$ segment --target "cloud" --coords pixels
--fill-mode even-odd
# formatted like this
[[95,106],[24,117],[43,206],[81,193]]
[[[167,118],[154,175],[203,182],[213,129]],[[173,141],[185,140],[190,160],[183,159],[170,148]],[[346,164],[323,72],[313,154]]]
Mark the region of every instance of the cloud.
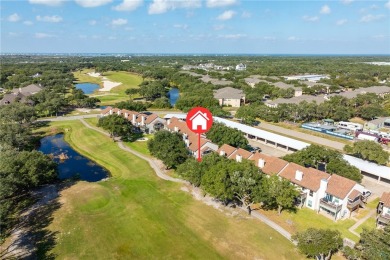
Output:
[[46,38],[53,38],[57,36],[55,35],[45,33],[35,33],[35,38],[41,39]]
[[384,39],[387,37],[383,34],[378,34],[380,35],[376,35],[372,36],[372,38],[377,39]]
[[206,2],[206,6],[210,8],[220,7],[224,7],[233,5],[237,3],[237,0],[207,0]]
[[118,18],[120,19],[116,19],[112,20],[111,25],[116,26],[120,26],[124,25],[128,23],[127,19],[126,19]]
[[233,18],[236,13],[237,12],[231,11],[233,10],[230,10],[226,11],[219,15],[217,18],[219,20],[225,21],[230,19]]
[[62,17],[57,15],[49,16],[42,16],[38,15],[37,17],[36,15],[36,20],[39,21],[43,22],[58,23],[62,21],[63,19]]
[[362,22],[370,22],[374,21],[379,20],[385,17],[383,14],[374,15],[370,14],[364,16],[359,20]]
[[390,0],[384,5],[387,9],[390,9]]
[[113,7],[112,9],[118,11],[132,11],[136,9],[142,5],[143,4],[143,0],[123,0],[123,2],[122,3],[118,5]]
[[153,2],[149,5],[148,12],[150,14],[161,14],[174,9],[183,8],[189,9],[194,8],[198,8],[202,6],[201,0],[194,0],[190,1],[184,0],[179,0],[175,1],[169,0],[153,0]]
[[343,4],[348,5],[352,3],[353,2],[355,1],[353,0],[341,0],[341,1]]
[[331,10],[329,6],[328,5],[324,5],[324,7],[323,5],[320,11],[321,14],[330,14],[331,12]]
[[215,25],[214,24],[213,29],[217,31],[220,30],[222,30],[226,27],[223,25]]
[[97,21],[95,20],[91,20],[87,23],[92,26],[93,26],[97,24]]
[[346,19],[341,19],[337,21],[336,20],[336,24],[339,26],[346,24],[348,20]]
[[17,13],[13,13],[15,14],[10,14],[12,15],[8,16],[7,20],[10,22],[17,22],[21,20],[21,18]]
[[59,6],[66,0],[29,0],[29,3],[32,4],[39,4],[51,6]]
[[303,20],[309,22],[315,22],[319,20],[319,17],[317,16],[308,16],[306,15],[302,17]]
[[97,7],[105,5],[113,1],[111,0],[75,0],[76,3],[81,6],[86,8]]
[[20,33],[12,32],[8,32],[8,35],[11,37],[17,37],[21,35]]
[[299,39],[299,38],[295,36],[291,36],[286,39],[289,41],[298,41]]
[[23,24],[29,26],[33,25],[33,22],[28,20],[26,21],[24,21]]
[[266,40],[271,41],[276,40],[276,37],[268,36],[264,36],[263,39]]
[[174,24],[173,27],[176,28],[186,30],[188,27],[188,25],[186,24]]
[[110,36],[109,35],[108,40],[116,40],[118,38],[114,36]]
[[247,36],[245,35],[247,34],[228,34],[224,35],[219,35],[218,38],[231,39],[239,39]]
[[241,17],[244,18],[250,18],[252,15],[250,12],[244,11],[243,10]]

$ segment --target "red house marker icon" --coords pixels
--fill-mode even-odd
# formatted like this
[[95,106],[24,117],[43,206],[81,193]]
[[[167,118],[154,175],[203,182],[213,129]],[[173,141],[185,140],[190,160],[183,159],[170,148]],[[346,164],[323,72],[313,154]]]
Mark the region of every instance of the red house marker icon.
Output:
[[192,109],[187,113],[186,122],[186,123],[189,129],[193,132],[198,134],[198,158],[197,156],[198,161],[201,161],[200,148],[200,136],[201,134],[206,132],[211,128],[213,120],[211,112],[207,109],[202,107],[196,107]]

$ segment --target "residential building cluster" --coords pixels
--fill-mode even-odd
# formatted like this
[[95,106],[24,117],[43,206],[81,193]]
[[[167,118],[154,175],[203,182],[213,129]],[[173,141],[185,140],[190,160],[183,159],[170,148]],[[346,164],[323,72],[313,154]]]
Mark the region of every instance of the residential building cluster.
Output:
[[122,116],[128,120],[131,121],[132,125],[137,127],[144,132],[149,133],[154,133],[154,132],[164,128],[165,120],[161,118],[156,114],[148,112],[141,113],[124,109],[113,108],[109,106],[103,110],[102,109],[101,116],[104,116],[116,114],[120,116]]
[[246,65],[242,63],[237,64],[234,68],[234,66],[226,66],[216,65],[213,63],[204,63],[206,64],[192,65],[184,65],[182,68],[183,70],[200,69],[208,71],[213,70],[225,70],[230,71],[230,70],[245,71],[246,69]]
[[312,168],[307,168],[294,163],[288,162],[279,158],[266,155],[258,152],[252,153],[240,148],[236,148],[229,145],[224,144],[217,151],[219,155],[224,156],[230,159],[240,162],[244,159],[253,161],[256,166],[260,168],[262,172],[268,175],[276,175],[289,181],[295,185],[300,192],[297,202],[300,206],[305,206],[318,212],[325,212],[329,214],[336,220],[350,216],[353,211],[357,211],[360,207],[364,207],[365,198],[363,197],[364,187],[356,182],[336,174],[331,175],[325,172]]
[[41,91],[43,88],[41,85],[31,84],[27,86],[26,87],[13,89],[11,93],[5,94],[4,95],[2,99],[0,101],[0,105],[6,105],[11,104],[16,102],[27,103],[31,103],[33,102],[27,99],[28,97],[37,93]]
[[[302,207],[304,206],[316,211],[326,213],[332,216],[336,220],[352,216],[352,212],[357,211],[362,207],[364,207],[367,199],[364,195],[365,189],[361,184],[336,174],[331,175],[325,172],[312,168],[307,168],[291,162],[286,161],[277,157],[267,155],[260,152],[250,152],[241,148],[236,148],[229,145],[225,144],[220,147],[207,138],[204,134],[200,136],[200,156],[203,157],[211,153],[215,152],[221,156],[241,162],[245,159],[251,161],[265,174],[269,176],[276,175],[291,182],[299,190],[300,194],[297,200],[297,204]],[[148,133],[152,133],[161,129],[182,134],[183,139],[190,155],[197,157],[198,153],[198,136],[189,129],[184,119],[173,117],[166,119],[159,118],[157,114],[146,112],[141,113],[127,110],[108,107],[101,112],[102,116],[115,114],[124,116],[136,126]],[[387,225],[390,221],[390,193],[384,193],[378,205],[377,210],[378,214],[377,221],[378,225]]]

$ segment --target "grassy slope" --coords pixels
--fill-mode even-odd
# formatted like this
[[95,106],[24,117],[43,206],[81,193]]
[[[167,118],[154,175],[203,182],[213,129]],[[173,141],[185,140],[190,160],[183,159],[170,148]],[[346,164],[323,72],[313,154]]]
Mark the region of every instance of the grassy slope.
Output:
[[108,138],[92,130],[86,128],[78,121],[53,123],[54,126],[70,129],[66,134],[66,140],[78,151],[110,170],[114,177],[105,182],[95,183],[81,182],[62,192],[61,197],[62,206],[55,214],[50,230],[59,231],[57,244],[52,251],[60,258],[86,258],[105,259],[120,258],[124,259],[137,258],[190,258],[213,259],[224,258],[298,259],[302,258],[290,242],[257,220],[247,219],[245,213],[233,217],[195,200],[188,194],[180,190],[180,185],[161,180],[156,176],[146,162],[121,150]]

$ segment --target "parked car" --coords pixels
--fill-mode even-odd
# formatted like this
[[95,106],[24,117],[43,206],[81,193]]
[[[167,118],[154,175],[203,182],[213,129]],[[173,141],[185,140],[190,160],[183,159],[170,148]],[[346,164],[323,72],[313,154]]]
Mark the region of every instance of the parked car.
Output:
[[365,190],[363,191],[363,195],[366,199],[367,198],[372,195],[371,191],[369,190]]

